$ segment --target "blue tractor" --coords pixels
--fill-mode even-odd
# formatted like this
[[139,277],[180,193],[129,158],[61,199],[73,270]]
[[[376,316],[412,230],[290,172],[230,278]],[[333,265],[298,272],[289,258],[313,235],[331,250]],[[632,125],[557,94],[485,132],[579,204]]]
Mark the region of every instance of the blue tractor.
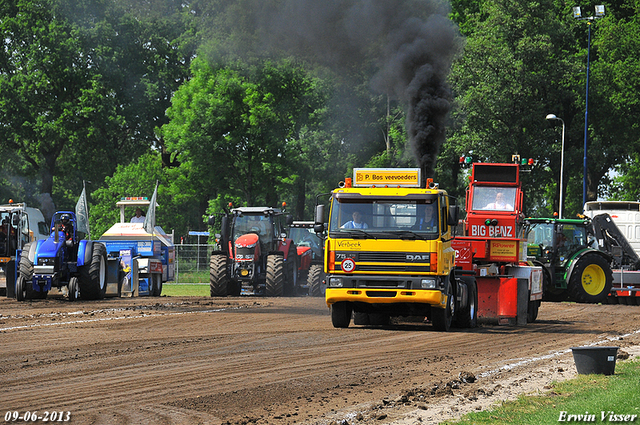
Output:
[[76,216],[74,212],[68,211],[58,211],[52,217],[50,235],[47,239],[29,243],[24,246],[20,256],[16,284],[16,297],[18,301],[36,298],[45,298],[52,287],[62,288],[67,286],[70,302],[80,298],[87,300],[104,298],[107,285],[107,252],[104,244],[96,241],[81,239],[82,234],[78,234]]

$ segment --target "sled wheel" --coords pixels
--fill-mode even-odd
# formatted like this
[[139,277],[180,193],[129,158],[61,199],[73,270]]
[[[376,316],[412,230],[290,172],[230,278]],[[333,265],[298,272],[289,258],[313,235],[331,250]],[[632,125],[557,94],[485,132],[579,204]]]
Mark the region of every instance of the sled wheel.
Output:
[[158,275],[160,274],[156,275],[156,280],[154,289],[154,293],[153,295],[158,297],[161,296],[163,285],[162,279],[162,275]]
[[283,296],[284,290],[284,282],[285,278],[284,273],[284,258],[280,255],[270,255],[267,257],[266,278],[266,295],[272,297]]
[[332,323],[335,328],[347,328],[351,320],[352,310],[351,305],[346,302],[338,302],[331,305],[331,315]]
[[15,287],[17,301],[24,301],[28,299],[28,292],[26,287],[27,283],[24,277],[20,272],[16,281]]
[[155,277],[154,275],[150,275],[148,279],[149,284],[148,289],[149,296],[155,296],[156,288],[156,282]]
[[582,303],[600,303],[605,302],[611,290],[612,284],[612,272],[608,263],[602,256],[592,253],[587,253],[583,257],[579,258],[568,280],[568,291],[571,300]]
[[79,288],[78,279],[75,277],[71,277],[68,286],[68,293],[69,291],[68,297],[71,302],[78,300],[80,297],[80,292]]
[[528,303],[527,316],[527,322],[530,323],[534,323],[537,318],[539,310],[540,303],[539,299],[535,301],[529,301]]
[[446,304],[444,308],[431,307],[431,320],[435,329],[441,331],[449,331],[452,323],[455,312],[455,298],[451,289],[451,284],[447,281],[443,294],[446,298]]

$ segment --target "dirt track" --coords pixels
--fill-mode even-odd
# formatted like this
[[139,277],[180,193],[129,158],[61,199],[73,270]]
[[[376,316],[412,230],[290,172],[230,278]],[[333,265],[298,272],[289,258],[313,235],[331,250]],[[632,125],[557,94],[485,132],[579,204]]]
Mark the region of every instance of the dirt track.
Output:
[[363,328],[333,329],[323,298],[240,298],[158,297],[71,303],[61,298],[20,303],[3,297],[0,301],[0,415],[8,411],[70,411],[73,424],[211,424],[232,423],[284,424],[375,423],[409,423],[416,410],[427,410],[446,397],[455,412],[460,409],[454,405],[467,405],[468,410],[484,408],[481,401],[505,386],[496,382],[532,382],[534,387],[553,378],[572,374],[569,347],[599,342],[624,348],[637,345],[640,340],[640,306],[559,304],[543,303],[537,322],[521,328],[485,325],[471,331],[434,332],[428,324],[408,323],[385,328]]

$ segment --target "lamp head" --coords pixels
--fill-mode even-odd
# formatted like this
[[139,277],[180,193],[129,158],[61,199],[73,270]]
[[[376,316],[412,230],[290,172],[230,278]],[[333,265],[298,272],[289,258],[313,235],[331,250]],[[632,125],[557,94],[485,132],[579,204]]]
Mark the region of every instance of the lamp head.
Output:
[[581,12],[581,8],[579,7],[573,7],[573,17],[577,19],[581,18],[582,16]]

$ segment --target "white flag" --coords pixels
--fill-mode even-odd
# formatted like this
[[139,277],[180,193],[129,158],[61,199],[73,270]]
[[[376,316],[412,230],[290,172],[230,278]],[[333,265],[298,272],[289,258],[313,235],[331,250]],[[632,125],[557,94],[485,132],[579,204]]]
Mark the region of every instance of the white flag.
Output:
[[154,233],[155,221],[155,212],[157,193],[158,185],[157,181],[155,188],[146,216],[143,226],[147,233]]
[[79,199],[75,207],[75,211],[77,223],[77,231],[85,233],[88,238],[90,234],[89,227],[89,216],[87,198],[86,194],[86,190],[83,186],[83,190]]

